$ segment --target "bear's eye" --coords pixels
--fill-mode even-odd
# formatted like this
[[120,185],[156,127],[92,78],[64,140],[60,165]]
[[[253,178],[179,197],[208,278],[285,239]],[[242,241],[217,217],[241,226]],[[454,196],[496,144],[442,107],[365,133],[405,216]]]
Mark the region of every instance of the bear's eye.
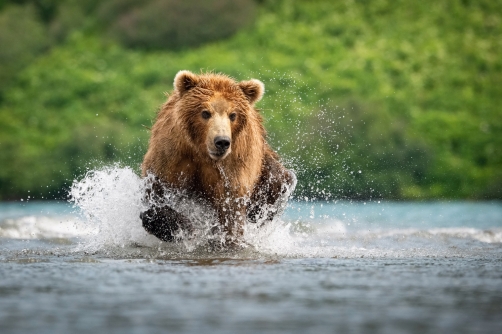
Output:
[[232,121],[236,121],[235,120],[237,116],[237,115],[235,112],[229,115],[229,119]]
[[202,118],[207,119],[209,119],[211,117],[211,113],[209,111],[205,110],[201,113]]

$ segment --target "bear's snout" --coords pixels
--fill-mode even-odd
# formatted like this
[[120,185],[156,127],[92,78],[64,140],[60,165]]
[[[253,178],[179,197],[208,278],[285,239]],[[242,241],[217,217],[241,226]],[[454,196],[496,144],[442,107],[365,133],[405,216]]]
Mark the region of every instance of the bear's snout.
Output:
[[231,142],[230,138],[226,136],[219,136],[214,139],[214,144],[218,151],[218,152],[225,153],[230,146]]
[[207,121],[206,144],[209,155],[214,160],[223,160],[229,155],[232,149],[232,130],[231,121],[226,110],[217,110],[222,109],[221,104],[225,102],[219,100],[215,107],[214,105],[209,109],[213,111],[212,115]]
[[224,159],[230,152],[231,141],[230,137],[226,136],[218,136],[214,138],[213,142],[214,148],[209,150],[209,153],[212,159],[219,160]]

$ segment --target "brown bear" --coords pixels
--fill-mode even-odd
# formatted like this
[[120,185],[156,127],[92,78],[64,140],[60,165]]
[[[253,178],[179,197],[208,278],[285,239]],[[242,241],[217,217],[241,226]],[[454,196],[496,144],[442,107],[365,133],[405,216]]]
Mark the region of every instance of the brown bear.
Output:
[[[192,225],[189,219],[163,200],[166,190],[173,189],[206,202],[214,211],[218,220],[217,224],[226,236],[224,243],[238,245],[242,240],[244,223],[249,222],[262,224],[273,219],[283,208],[296,183],[295,174],[287,169],[280,163],[278,155],[268,146],[262,116],[254,106],[263,96],[264,86],[261,81],[254,79],[238,82],[226,75],[210,73],[197,75],[188,71],[179,71],[174,80],[174,90],[162,106],[152,127],[148,150],[142,164],[142,177],[152,176],[144,194],[148,209],[141,213],[142,224],[148,232],[165,241],[173,241],[179,229],[190,232]],[[268,210],[261,209],[268,206]]]

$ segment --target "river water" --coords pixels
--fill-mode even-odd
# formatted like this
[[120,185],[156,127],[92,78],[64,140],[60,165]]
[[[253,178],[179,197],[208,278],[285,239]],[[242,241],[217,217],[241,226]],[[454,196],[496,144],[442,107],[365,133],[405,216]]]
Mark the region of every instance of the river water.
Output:
[[247,247],[237,251],[217,251],[205,246],[203,240],[189,240],[175,244],[163,243],[143,231],[138,215],[141,209],[138,178],[128,169],[112,169],[90,174],[74,187],[74,202],[35,202],[25,199],[21,202],[0,203],[0,333],[167,333],[258,333],[502,333],[502,202],[453,202],[401,203],[382,201],[360,202],[323,202],[291,201],[283,217],[264,228],[246,230]]

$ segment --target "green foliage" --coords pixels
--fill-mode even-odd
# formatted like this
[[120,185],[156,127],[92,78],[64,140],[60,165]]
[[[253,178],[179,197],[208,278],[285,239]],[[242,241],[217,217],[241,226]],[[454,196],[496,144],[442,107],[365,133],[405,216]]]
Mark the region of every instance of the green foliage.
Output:
[[34,7],[30,4],[22,6],[8,6],[0,15],[0,94],[9,85],[14,78],[16,74],[32,61],[41,53],[49,47],[50,43],[50,39],[46,27],[39,21]]
[[0,107],[0,196],[7,198],[19,196],[28,190],[44,196],[55,193],[89,168],[114,161],[138,167],[146,148],[150,127],[157,107],[166,99],[161,93],[171,90],[173,77],[180,69],[221,71],[240,79],[257,78],[265,82],[266,94],[259,106],[265,118],[270,141],[300,178],[297,196],[313,198],[372,198],[419,199],[442,198],[502,198],[502,51],[502,4],[496,1],[370,1],[282,1],[263,1],[254,25],[223,41],[210,43],[198,48],[175,51],[149,51],[129,50],[106,41],[95,23],[114,13],[119,17],[131,10],[126,1],[119,1],[125,8],[107,13],[102,4],[87,10],[82,23],[78,23],[62,44],[36,60],[17,74],[15,82],[5,92]]
[[[147,123],[150,115],[142,111],[154,110],[156,103],[144,89],[141,70],[130,66],[131,62],[137,62],[137,57],[128,54],[117,48],[102,48],[100,43],[92,40],[80,40],[67,49],[56,49],[47,57],[41,59],[21,75],[17,86],[10,90],[0,114],[5,121],[0,124],[0,144],[2,148],[2,161],[9,161],[9,166],[0,171],[0,183],[7,193],[14,193],[19,189],[37,191],[46,195],[53,194],[90,168],[97,164],[110,163],[118,159],[129,165],[140,159],[149,135],[142,125]],[[156,90],[159,99],[163,98],[160,90]],[[121,68],[120,74],[114,71],[117,67]]]

